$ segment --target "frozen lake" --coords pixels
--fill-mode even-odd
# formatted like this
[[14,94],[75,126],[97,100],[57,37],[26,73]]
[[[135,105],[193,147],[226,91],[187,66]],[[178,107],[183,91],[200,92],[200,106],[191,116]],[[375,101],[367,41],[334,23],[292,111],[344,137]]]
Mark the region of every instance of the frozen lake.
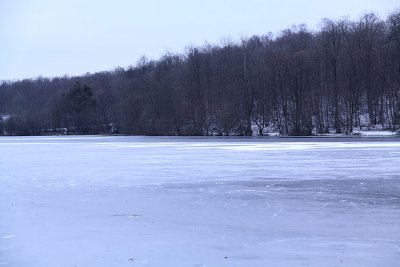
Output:
[[0,137],[0,266],[13,267],[52,267],[169,266],[173,267],[232,266],[244,267],[287,266],[399,266],[400,258],[400,143],[398,138],[352,138],[348,139],[312,138],[211,138],[108,137]]

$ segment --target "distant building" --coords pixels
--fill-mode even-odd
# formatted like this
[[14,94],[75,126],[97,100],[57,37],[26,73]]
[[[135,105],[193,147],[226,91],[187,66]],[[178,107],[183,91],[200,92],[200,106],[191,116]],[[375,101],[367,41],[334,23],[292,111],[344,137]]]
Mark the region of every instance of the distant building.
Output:
[[0,115],[0,135],[6,135],[7,133],[4,127],[4,122],[8,121],[11,117],[11,114],[7,113],[3,113],[1,114]]
[[11,114],[5,113],[1,114],[0,115],[0,123],[3,122],[5,122],[11,118]]

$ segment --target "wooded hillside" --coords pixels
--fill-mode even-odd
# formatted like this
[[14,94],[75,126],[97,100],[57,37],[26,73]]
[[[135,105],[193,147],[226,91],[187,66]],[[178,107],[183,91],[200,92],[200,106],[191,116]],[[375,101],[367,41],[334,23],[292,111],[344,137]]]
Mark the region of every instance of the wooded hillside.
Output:
[[0,86],[0,114],[9,114],[10,118],[0,120],[0,134],[25,135],[52,134],[61,131],[56,129],[67,128],[70,133],[89,134],[105,133],[112,131],[127,134],[162,135],[242,135],[265,134],[268,129],[291,135],[307,135],[323,133],[333,130],[337,133],[350,133],[362,124],[379,125],[392,130],[400,129],[400,11],[391,14],[385,21],[372,14],[367,14],[357,21],[341,20],[335,21],[324,19],[318,31],[312,32],[303,25],[285,30],[278,36],[267,35],[244,38],[239,42],[188,48],[184,54],[166,54],[157,61],[142,59],[134,66],[75,77],[38,78],[15,81],[3,81]]

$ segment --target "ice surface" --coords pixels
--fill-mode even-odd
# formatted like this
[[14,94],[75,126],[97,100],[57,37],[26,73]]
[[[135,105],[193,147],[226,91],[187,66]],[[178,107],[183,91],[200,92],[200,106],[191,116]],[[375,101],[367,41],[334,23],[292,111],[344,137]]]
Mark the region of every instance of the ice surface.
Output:
[[0,266],[14,267],[147,266],[329,266],[400,266],[400,142],[395,138],[169,138],[147,137],[1,137],[0,142]]

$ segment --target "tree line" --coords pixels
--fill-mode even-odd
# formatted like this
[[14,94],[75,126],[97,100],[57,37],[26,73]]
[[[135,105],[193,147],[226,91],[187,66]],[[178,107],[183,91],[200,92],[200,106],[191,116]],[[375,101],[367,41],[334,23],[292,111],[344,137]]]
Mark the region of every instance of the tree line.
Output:
[[386,129],[397,130],[400,126],[400,11],[395,11],[383,20],[372,13],[366,14],[355,22],[345,18],[338,20],[323,19],[319,30],[310,32],[304,24],[284,30],[276,38],[271,34],[243,38],[237,42],[226,42],[222,44],[187,48],[184,54],[166,54],[157,60],[148,60],[143,56],[135,66],[75,77],[36,78],[13,81],[3,81],[0,85],[0,114],[10,114],[9,118],[0,120],[0,134],[27,135],[54,134],[63,129],[71,133],[83,134],[114,133],[149,135],[262,135],[272,130],[288,135],[308,135],[332,132],[351,134],[356,127],[380,125]]

